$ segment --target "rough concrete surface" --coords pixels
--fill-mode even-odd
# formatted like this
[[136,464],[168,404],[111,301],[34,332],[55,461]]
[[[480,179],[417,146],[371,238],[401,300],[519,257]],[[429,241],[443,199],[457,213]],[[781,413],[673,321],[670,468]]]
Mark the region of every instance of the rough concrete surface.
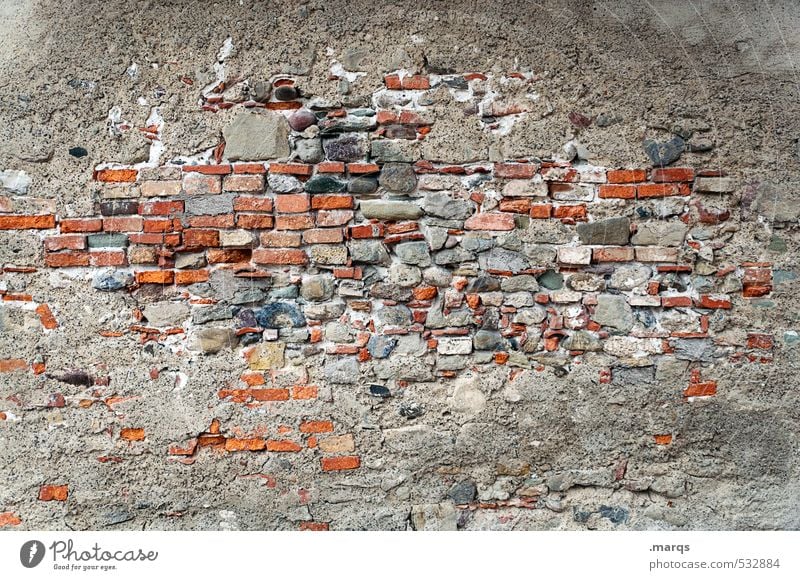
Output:
[[0,529],[331,529],[335,530],[800,529],[800,386],[796,377],[800,345],[798,197],[800,182],[800,12],[796,2],[582,0],[573,2],[303,1],[297,3],[0,0],[0,456]]

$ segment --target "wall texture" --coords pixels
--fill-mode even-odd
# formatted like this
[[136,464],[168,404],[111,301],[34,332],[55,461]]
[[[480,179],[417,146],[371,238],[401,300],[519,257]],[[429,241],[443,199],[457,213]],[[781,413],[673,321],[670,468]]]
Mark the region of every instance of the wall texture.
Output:
[[237,2],[200,10],[196,3],[2,3],[0,146],[0,529],[797,529],[798,434],[798,199],[797,10],[793,4],[618,2],[415,3],[303,2],[279,9]]

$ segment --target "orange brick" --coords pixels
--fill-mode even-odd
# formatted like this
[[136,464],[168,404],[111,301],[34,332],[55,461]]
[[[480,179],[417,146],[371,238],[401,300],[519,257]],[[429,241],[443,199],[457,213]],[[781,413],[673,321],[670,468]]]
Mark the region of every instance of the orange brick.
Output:
[[530,213],[531,204],[530,200],[526,199],[500,199],[499,210],[503,212],[522,213]]
[[238,227],[246,229],[271,229],[274,223],[274,219],[272,215],[256,214],[237,214],[236,221]]
[[120,432],[120,438],[129,441],[143,441],[145,438],[145,430],[142,428],[123,428]]
[[226,439],[225,444],[225,450],[230,452],[243,451],[263,451],[267,446],[267,442],[263,439],[258,438],[242,439],[230,438],[232,439]]
[[174,280],[174,272],[170,270],[151,270],[149,271],[144,271],[136,272],[135,275],[137,283],[142,284],[146,284],[150,283],[155,284],[172,284]]
[[418,286],[412,290],[413,295],[416,300],[431,300],[435,298],[438,294],[438,289],[434,286]]
[[251,389],[247,391],[254,400],[259,401],[284,401],[289,399],[289,389]]
[[552,209],[552,205],[548,204],[533,204],[530,209],[530,217],[534,219],[548,219],[551,215]]
[[557,206],[553,208],[553,217],[561,219],[566,218],[570,218],[578,220],[583,220],[587,218],[587,210],[586,206],[581,204],[582,205],[573,205]]
[[329,524],[324,522],[307,522],[300,522],[299,529],[301,531],[329,531]]
[[317,398],[318,394],[318,388],[315,386],[296,386],[292,388],[292,398],[296,400],[304,400],[313,399]]
[[661,197],[681,195],[681,191],[677,185],[673,183],[654,183],[652,184],[642,184],[637,186],[638,196],[640,198],[644,198]]
[[0,359],[0,373],[10,372],[23,371],[27,370],[28,366],[27,362],[22,359]]
[[664,168],[656,168],[651,171],[651,180],[656,183],[665,182],[689,182],[694,180],[695,173],[693,168],[669,167]]
[[622,170],[609,170],[607,173],[607,182],[613,184],[620,184],[635,183],[645,181],[647,177],[646,169],[624,169]]
[[36,229],[49,229],[54,228],[56,224],[54,215],[2,215],[0,218],[0,230],[13,230]]
[[661,302],[662,306],[666,308],[675,307],[691,307],[693,302],[691,297],[687,296],[663,296]]
[[179,270],[175,272],[175,283],[179,285],[188,285],[197,283],[206,282],[209,278],[209,272],[203,268],[198,270]]
[[233,173],[238,174],[262,174],[266,173],[266,166],[262,163],[240,163],[233,165]]
[[93,232],[100,232],[102,229],[102,219],[96,218],[77,218],[73,219],[62,219],[59,224],[61,233],[67,233],[78,232],[82,233]]
[[314,195],[311,199],[311,205],[312,209],[322,209],[326,210],[339,209],[350,209],[354,207],[354,201],[352,196],[348,195]]
[[771,350],[774,345],[774,338],[772,334],[754,333],[748,333],[747,338],[747,347],[752,349]]
[[207,254],[207,259],[209,264],[226,263],[232,263],[249,262],[251,257],[251,250],[247,249],[208,249]]
[[671,443],[673,436],[670,434],[655,434],[654,437],[655,443],[658,445],[667,445]]
[[599,185],[599,198],[606,199],[610,198],[627,199],[634,199],[636,196],[636,186],[632,185]]
[[[20,525],[22,521],[17,515],[12,512],[0,512],[0,527],[9,526],[15,526]],[[312,523],[310,522],[303,522],[306,523]],[[301,529],[303,529],[302,526],[301,524]]]
[[374,163],[349,163],[347,166],[348,172],[352,175],[356,175],[369,174],[376,173],[380,171],[380,166]]
[[414,75],[410,76],[402,77],[402,88],[409,90],[426,90],[430,88],[430,81],[428,77],[423,75]]
[[703,382],[693,383],[684,389],[683,396],[686,397],[694,397],[711,396],[716,395],[717,389],[717,385],[716,381],[707,381]]
[[401,90],[403,87],[399,75],[395,74],[391,74],[393,75],[388,75],[384,76],[384,82],[387,88],[391,90]]
[[303,250],[295,249],[268,249],[260,248],[253,251],[252,261],[259,264],[286,265],[302,265],[308,262],[307,256]]
[[730,309],[732,306],[731,300],[726,296],[717,296],[705,294],[699,297],[697,304],[699,307],[713,309]]
[[472,216],[465,221],[464,228],[468,230],[481,230],[508,231],[515,229],[515,223],[514,216],[506,213],[492,212],[484,212]]
[[334,429],[333,423],[330,421],[306,421],[301,423],[299,428],[300,432],[305,433],[321,433],[332,432]]
[[139,172],[135,169],[102,169],[94,172],[94,179],[98,181],[115,183],[130,182],[135,182]]
[[40,487],[38,499],[42,501],[67,501],[69,492],[67,485],[44,485]]
[[241,380],[250,387],[264,385],[266,381],[263,373],[253,372],[246,372],[241,375]]
[[184,231],[184,246],[187,248],[198,248],[217,247],[220,245],[219,238],[219,232],[216,230],[191,228]]
[[56,268],[59,267],[66,267],[89,266],[89,256],[88,252],[62,252],[60,253],[49,253],[45,255],[45,262],[47,266]]
[[344,173],[345,169],[345,164],[342,162],[328,161],[318,163],[317,168],[318,173]]
[[186,173],[194,172],[206,175],[225,175],[230,174],[232,170],[231,165],[225,164],[218,165],[186,165],[182,166],[182,171]]
[[335,471],[356,469],[360,467],[360,458],[357,456],[342,456],[340,457],[321,458],[321,466],[323,471]]
[[314,221],[311,214],[297,214],[293,215],[282,215],[276,216],[275,227],[278,230],[294,230],[309,229],[314,227]]
[[298,452],[302,450],[302,446],[294,442],[287,440],[268,440],[267,443],[267,450],[273,452]]

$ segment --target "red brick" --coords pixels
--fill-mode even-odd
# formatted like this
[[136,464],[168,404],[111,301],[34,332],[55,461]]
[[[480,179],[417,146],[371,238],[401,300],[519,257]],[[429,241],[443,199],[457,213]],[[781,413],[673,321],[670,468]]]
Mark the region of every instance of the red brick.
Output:
[[599,198],[606,199],[610,198],[627,199],[634,199],[636,196],[636,186],[632,185],[599,185]]
[[309,229],[314,227],[314,222],[312,214],[297,214],[295,215],[282,215],[276,216],[275,225],[275,229],[280,230],[294,230]]
[[655,443],[658,445],[667,445],[671,443],[673,436],[670,434],[655,434],[654,437]]
[[38,499],[42,501],[67,501],[69,492],[67,485],[44,485],[40,487]]
[[693,181],[695,174],[693,168],[669,167],[665,168],[654,168],[651,173],[651,181],[658,183],[665,182],[688,182]]
[[232,263],[249,262],[251,258],[251,250],[247,249],[209,249],[207,252],[207,259],[209,264],[224,263]]
[[35,311],[38,316],[43,327],[49,330],[52,330],[58,327],[58,323],[51,310],[47,304],[40,304]]
[[269,440],[267,443],[267,450],[273,452],[298,452],[302,450],[302,446],[294,442],[286,440]]
[[110,250],[100,251],[92,250],[89,255],[90,259],[90,265],[98,267],[121,266],[127,265],[127,257],[124,250]]
[[368,239],[382,237],[384,234],[385,227],[381,224],[360,224],[362,225],[350,226],[349,231],[350,237],[354,239]]
[[327,229],[311,229],[303,232],[303,242],[307,244],[321,244],[340,243],[344,241],[344,236],[341,228],[331,228]]
[[285,163],[271,163],[269,167],[270,173],[295,175],[302,176],[310,176],[313,171],[313,166],[305,164]]
[[530,217],[534,219],[547,219],[551,216],[552,210],[552,205],[548,204],[532,204],[530,210]]
[[53,236],[45,239],[45,249],[48,251],[57,251],[67,249],[78,250],[82,250],[86,248],[86,237],[81,235],[62,235],[58,236]]
[[638,196],[640,198],[644,198],[661,197],[682,195],[679,188],[675,183],[656,183],[652,184],[642,184],[637,186]]
[[307,211],[311,208],[310,201],[310,196],[306,194],[286,194],[282,195],[278,195],[275,200],[275,209],[277,212],[288,213],[302,213]]
[[391,90],[402,90],[402,83],[400,77],[396,73],[391,75],[384,75],[384,82],[387,88]]
[[348,163],[347,168],[348,172],[352,175],[372,174],[380,171],[380,166],[374,163]]
[[503,212],[522,213],[529,213],[531,208],[531,201],[528,199],[507,199],[501,199],[499,205],[499,210]]
[[143,222],[143,231],[146,233],[154,233],[179,232],[183,230],[182,225],[179,218],[165,219],[145,219]]
[[683,396],[686,397],[694,397],[711,396],[716,395],[717,389],[717,385],[716,381],[708,381],[704,382],[700,382],[691,384],[684,389]]
[[464,227],[468,230],[481,230],[504,231],[514,230],[515,226],[515,221],[514,216],[509,214],[496,212],[486,212],[473,215],[465,221]]
[[608,170],[607,175],[607,182],[613,184],[618,184],[635,183],[645,181],[647,177],[646,169],[624,169],[622,170]]
[[232,214],[223,215],[193,216],[188,218],[188,224],[190,227],[201,228],[232,228],[235,222]]
[[764,296],[772,292],[772,286],[766,285],[751,285],[744,287],[742,295],[746,298],[752,298]]
[[634,248],[621,246],[619,247],[610,247],[594,248],[592,252],[592,259],[596,262],[619,262],[632,261],[634,258]]
[[234,210],[238,212],[242,211],[249,212],[271,212],[273,209],[273,201],[271,198],[263,197],[251,197],[241,196],[234,199]]
[[142,202],[139,207],[139,214],[151,216],[154,215],[166,215],[179,214],[184,212],[184,201],[149,201],[147,202]]
[[299,531],[329,531],[329,524],[325,522],[312,522],[306,521],[304,522],[300,522],[299,527]]
[[262,174],[266,173],[266,166],[262,163],[241,163],[233,165],[233,174]]
[[300,432],[305,433],[323,433],[332,432],[334,429],[333,423],[330,421],[306,421],[301,423],[299,427]]
[[143,441],[145,438],[145,430],[142,428],[123,428],[120,432],[120,438],[129,441]]
[[311,205],[312,209],[322,209],[326,210],[341,209],[350,209],[354,207],[354,201],[352,196],[348,195],[314,195],[311,199]]
[[186,165],[182,166],[182,171],[186,173],[194,172],[206,175],[225,175],[230,174],[232,170],[231,165],[227,164],[222,164],[218,165]]
[[139,172],[135,169],[102,169],[94,172],[94,179],[98,181],[115,183],[130,182],[135,182]]
[[585,205],[565,205],[563,206],[557,206],[553,208],[553,217],[561,219],[568,218],[579,220],[585,220],[587,217],[587,209]]
[[102,231],[102,219],[96,218],[77,218],[75,219],[62,219],[59,224],[61,233],[67,233],[78,232],[85,233],[98,232]]
[[318,210],[316,220],[316,225],[322,227],[332,227],[345,225],[353,219],[354,213],[352,210]]
[[28,365],[26,361],[22,359],[0,359],[0,372],[4,373],[9,372],[24,371],[28,369]]
[[296,386],[292,388],[292,399],[299,400],[308,400],[317,398],[318,394],[318,388],[315,386]]
[[143,225],[143,219],[140,217],[112,217],[103,219],[103,230],[107,232],[138,232],[142,231]]
[[284,401],[289,399],[289,393],[288,389],[278,388],[273,389],[250,389],[247,391],[254,400],[263,402],[270,401]]
[[175,272],[175,283],[178,285],[187,285],[205,282],[209,279],[209,272],[204,269],[200,269],[196,270],[179,270]]
[[341,268],[334,268],[333,273],[334,277],[340,279],[362,279],[362,271],[360,267],[343,267]]
[[236,221],[238,227],[246,229],[271,229],[274,224],[274,219],[272,215],[256,214],[237,214]]
[[252,261],[256,263],[263,264],[286,265],[301,265],[307,263],[308,259],[304,251],[292,249],[264,249],[260,248],[253,251]]
[[137,283],[142,284],[172,284],[174,280],[174,272],[169,270],[151,270],[145,271],[136,272],[135,275]]
[[191,228],[184,231],[183,241],[186,248],[196,248],[217,247],[220,245],[219,238],[219,233],[217,230],[205,229],[199,229]]
[[769,268],[745,268],[742,282],[745,286],[752,285],[768,285],[772,283],[772,270]]
[[262,175],[231,175],[224,178],[222,184],[223,190],[235,192],[262,192],[264,188],[264,179]]
[[50,229],[55,227],[56,223],[54,215],[0,215],[0,230],[13,230],[36,229]]
[[317,169],[318,173],[344,173],[345,169],[345,165],[343,162],[329,161],[325,161],[317,164]]
[[49,253],[45,255],[45,263],[47,266],[56,268],[61,267],[68,267],[89,266],[89,256],[88,252],[62,252],[60,253]]
[[748,333],[747,338],[747,347],[752,349],[771,350],[774,346],[774,338],[772,334],[756,333]]
[[360,467],[360,458],[357,456],[342,456],[340,457],[321,458],[321,466],[323,471],[335,471],[356,469]]
[[144,233],[142,234],[130,234],[129,237],[130,241],[134,244],[157,245],[178,246],[181,242],[181,234]]
[[538,169],[537,164],[507,163],[501,163],[499,162],[494,164],[494,176],[498,178],[521,179],[530,179],[535,175]]
[[302,244],[301,235],[299,232],[294,232],[271,231],[267,232],[263,232],[260,237],[260,241],[261,245],[268,248],[277,247],[298,247]]
[[725,295],[720,295],[720,296],[704,294],[700,296],[697,305],[702,308],[717,309],[731,309],[732,305],[731,300]]
[[409,76],[402,77],[402,88],[409,90],[426,90],[430,88],[430,81],[428,77],[423,75],[413,75]]
[[662,307],[666,308],[677,307],[691,307],[693,303],[692,298],[688,296],[662,296],[661,301]]

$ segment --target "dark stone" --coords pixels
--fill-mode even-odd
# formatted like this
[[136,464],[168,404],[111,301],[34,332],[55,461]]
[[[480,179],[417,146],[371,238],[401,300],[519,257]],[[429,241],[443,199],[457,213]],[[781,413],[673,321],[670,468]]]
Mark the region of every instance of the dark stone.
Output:
[[390,125],[385,127],[384,134],[385,137],[391,139],[405,139],[412,140],[416,139],[416,131],[412,126],[406,125]]
[[397,338],[377,334],[371,336],[367,344],[367,348],[373,358],[380,359],[388,357],[396,346],[398,341]]
[[587,523],[592,512],[573,506],[573,521],[580,523]]
[[258,323],[255,312],[249,308],[240,308],[235,314],[237,321],[237,328],[244,328],[257,327]]
[[324,175],[317,175],[307,181],[304,188],[306,192],[314,194],[323,193],[331,193],[344,191],[347,186],[347,183],[330,176]]
[[302,327],[306,325],[305,318],[296,305],[282,302],[276,302],[265,306],[255,312],[255,316],[258,326],[262,328],[273,328]]
[[87,156],[89,152],[84,148],[79,146],[77,147],[73,147],[69,149],[69,154],[74,157],[81,158]]
[[652,140],[645,140],[643,144],[644,149],[654,166],[665,166],[677,160],[681,155],[685,148],[685,141],[681,137],[676,135],[671,139],[664,142],[660,142]]
[[377,125],[376,117],[358,116],[351,115],[347,117],[339,117],[329,118],[319,121],[318,125],[320,128],[321,135],[325,135],[344,132],[373,130]]
[[296,88],[292,86],[288,85],[284,85],[275,88],[274,93],[275,98],[280,101],[292,101],[298,97],[298,92]]
[[443,81],[445,85],[451,88],[458,90],[466,90],[470,87],[468,83],[464,77],[453,77],[455,78],[450,78]]
[[563,287],[564,280],[563,275],[551,269],[548,270],[537,278],[538,283],[543,287],[550,290],[557,290]]
[[467,290],[468,293],[492,292],[500,290],[500,283],[498,279],[490,276],[481,276],[470,281]]
[[123,288],[133,283],[133,277],[130,273],[114,270],[102,272],[93,278],[92,284],[93,288],[102,291],[115,291]]
[[379,177],[379,182],[382,187],[391,192],[398,193],[409,193],[413,191],[417,183],[416,175],[411,164],[399,163],[387,163],[383,168]]
[[70,370],[60,376],[47,374],[47,377],[68,384],[76,386],[84,386],[88,387],[94,385],[94,378],[85,371],[81,370]]
[[404,288],[400,287],[395,284],[387,282],[380,282],[372,285],[369,290],[370,297],[374,298],[392,300],[399,302],[406,302],[412,299],[412,290],[409,288]]
[[254,333],[245,333],[239,337],[239,343],[241,346],[245,346],[257,343],[261,341],[262,337],[261,333],[257,333],[253,332]]
[[138,212],[139,203],[136,201],[103,201],[105,202],[100,202],[99,207],[101,215],[105,216],[136,215]]
[[589,223],[582,223],[577,225],[577,232],[582,243],[589,245],[624,245],[628,244],[630,236],[630,220],[626,217],[616,217]]
[[253,100],[260,103],[264,103],[268,101],[271,94],[272,88],[271,84],[269,82],[261,81],[257,81],[252,88],[251,92],[251,96]]
[[603,517],[609,519],[612,523],[617,524],[624,523],[628,518],[628,512],[626,509],[619,507],[613,507],[602,505],[599,508],[599,514]]
[[453,485],[448,492],[448,497],[457,505],[467,504],[473,501],[477,495],[477,488],[474,482],[466,480]]
[[498,331],[497,332],[486,330],[478,330],[473,337],[473,342],[475,350],[506,350],[506,345],[505,341]]
[[323,146],[327,159],[334,161],[353,162],[365,157],[369,147],[369,142],[360,134],[346,134],[333,139],[327,139],[323,142]]
[[425,413],[425,409],[423,405],[414,402],[410,402],[401,404],[399,411],[400,415],[408,419],[412,419],[417,418],[421,416]]
[[311,111],[304,109],[300,109],[291,115],[288,119],[289,126],[294,130],[300,132],[317,123],[316,115]]
[[348,193],[361,194],[365,194],[374,193],[378,188],[378,182],[376,178],[370,177],[357,177],[357,178],[350,180],[347,186]]
[[373,396],[381,398],[387,398],[391,397],[391,393],[389,389],[382,385],[372,384],[369,386],[370,394]]

